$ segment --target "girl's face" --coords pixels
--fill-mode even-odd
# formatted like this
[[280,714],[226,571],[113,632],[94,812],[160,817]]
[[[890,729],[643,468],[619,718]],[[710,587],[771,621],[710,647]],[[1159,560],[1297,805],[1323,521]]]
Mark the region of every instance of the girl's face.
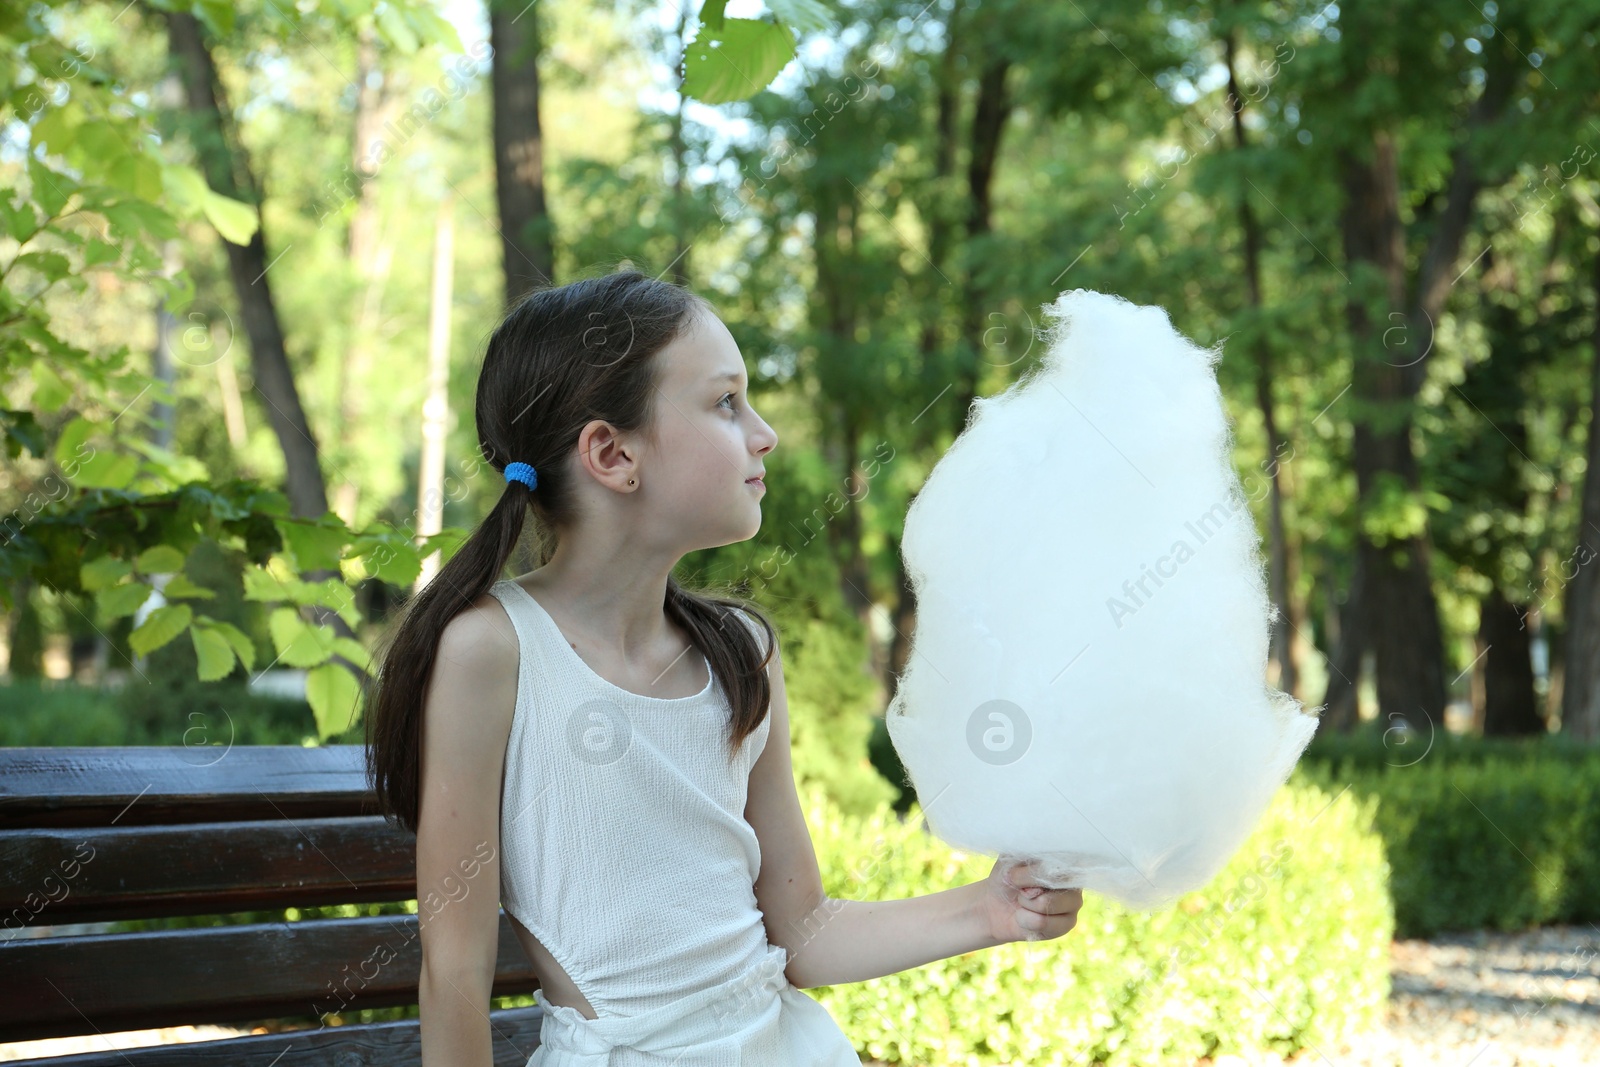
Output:
[[698,308],[693,325],[658,354],[661,367],[654,426],[640,459],[641,483],[637,491],[650,500],[652,510],[662,515],[674,541],[701,547],[714,547],[747,540],[759,531],[765,486],[747,481],[764,472],[764,458],[777,444],[777,433],[756,413],[747,396],[747,378],[741,352],[725,325],[713,314]]

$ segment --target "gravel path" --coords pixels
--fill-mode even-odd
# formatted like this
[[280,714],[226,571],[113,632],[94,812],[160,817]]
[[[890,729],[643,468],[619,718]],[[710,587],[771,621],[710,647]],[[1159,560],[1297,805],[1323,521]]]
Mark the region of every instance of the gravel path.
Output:
[[[1343,1046],[1304,1053],[1289,1061],[1295,1067],[1595,1067],[1600,1064],[1600,926],[1547,927],[1519,934],[1477,933],[1393,942],[1390,953],[1393,988],[1384,1026]],[[1224,1057],[1214,1067],[1269,1067],[1284,1062],[1274,1057],[1237,1059]]]

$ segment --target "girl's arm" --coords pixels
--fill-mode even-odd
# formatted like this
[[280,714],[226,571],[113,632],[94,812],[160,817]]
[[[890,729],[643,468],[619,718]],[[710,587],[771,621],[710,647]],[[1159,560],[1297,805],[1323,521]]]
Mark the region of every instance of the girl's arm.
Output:
[[746,815],[760,842],[762,863],[754,889],[771,944],[784,946],[790,959],[785,974],[792,985],[802,988],[868,980],[960,954],[1013,941],[1053,939],[1073,929],[1082,900],[1081,891],[1038,889],[1025,866],[996,864],[986,879],[924,896],[888,901],[841,900],[826,896],[792,775],[786,698],[781,659],[776,649],[769,671],[772,681],[769,738],[751,773]]
[[491,1067],[493,1061],[489,1015],[499,940],[499,832],[501,777],[516,697],[519,652],[511,623],[496,599],[487,595],[444,627],[424,702],[419,812],[416,851],[418,910],[422,955],[419,992],[422,1067]]

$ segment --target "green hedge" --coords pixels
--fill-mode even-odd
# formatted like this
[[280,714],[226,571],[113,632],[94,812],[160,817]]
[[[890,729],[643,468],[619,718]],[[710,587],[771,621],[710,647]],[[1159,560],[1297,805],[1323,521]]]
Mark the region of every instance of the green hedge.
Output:
[[[21,747],[303,744],[316,742],[315,719],[307,702],[252,693],[243,681],[193,682],[192,688],[167,682],[148,685],[135,679],[117,691],[67,681],[20,679],[0,686],[0,746]],[[329,743],[360,743],[359,729]]]
[[[1090,1061],[1120,1067],[1271,1048],[1285,1055],[1330,1044],[1377,1023],[1389,992],[1388,947],[1393,928],[1386,859],[1372,824],[1372,803],[1296,778],[1278,793],[1251,837],[1210,885],[1153,914],[1131,911],[1091,891],[1075,929],[1057,941],[1009,944],[944,960],[867,982],[821,987],[813,991],[865,1054],[890,1063],[1065,1065]],[[886,901],[935,892],[986,877],[993,859],[951,850],[922,830],[919,807],[903,823],[887,808],[870,817],[847,816],[817,791],[806,791],[807,816],[830,897]]]
[[[1384,839],[1393,872],[1391,883],[1399,937],[1426,937],[1442,931],[1494,929],[1511,931],[1548,923],[1579,923],[1600,920],[1600,760],[1593,753],[1582,760],[1523,751],[1512,754],[1475,753],[1458,761],[1427,759],[1399,769],[1340,771],[1350,791],[1377,802],[1376,828]],[[1339,780],[1332,770],[1308,767],[1306,773],[1331,785]]]
[[1349,734],[1319,735],[1310,745],[1300,762],[1324,766],[1342,781],[1362,771],[1398,773],[1423,764],[1477,765],[1489,761],[1518,763],[1552,761],[1584,765],[1600,758],[1600,749],[1558,733],[1519,738],[1507,738],[1458,735],[1437,729],[1431,738],[1425,730],[1411,735],[1394,728],[1386,728],[1380,719],[1362,723]]

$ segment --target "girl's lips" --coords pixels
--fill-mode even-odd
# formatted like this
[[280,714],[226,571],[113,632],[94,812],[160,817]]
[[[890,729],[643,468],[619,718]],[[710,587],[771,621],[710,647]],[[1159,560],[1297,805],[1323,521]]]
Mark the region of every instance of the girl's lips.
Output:
[[765,488],[764,481],[760,478],[752,478],[745,481],[746,485],[758,486],[764,490]]

